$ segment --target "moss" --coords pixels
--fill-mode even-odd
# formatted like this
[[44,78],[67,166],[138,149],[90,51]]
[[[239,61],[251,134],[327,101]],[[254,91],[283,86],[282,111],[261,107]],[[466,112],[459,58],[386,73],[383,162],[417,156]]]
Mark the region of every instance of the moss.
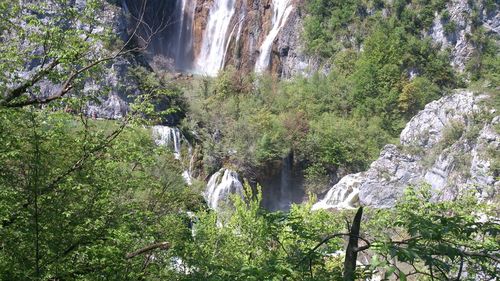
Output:
[[450,21],[445,24],[444,25],[443,27],[445,34],[449,35],[455,32],[457,27],[456,28],[456,23],[454,21]]
[[472,159],[472,158],[471,154],[467,153],[458,153],[454,155],[453,154],[454,159],[454,163],[455,167],[454,170],[464,177],[467,178],[471,177],[470,176],[470,170]]
[[450,146],[461,138],[464,133],[465,129],[465,125],[461,121],[457,120],[452,120],[443,130],[442,137],[439,143],[439,146],[443,148],[443,149]]

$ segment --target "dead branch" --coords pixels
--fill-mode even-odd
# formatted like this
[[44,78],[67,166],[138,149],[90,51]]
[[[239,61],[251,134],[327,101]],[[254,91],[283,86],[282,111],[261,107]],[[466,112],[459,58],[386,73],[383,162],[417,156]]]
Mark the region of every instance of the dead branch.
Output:
[[[16,99],[28,93],[29,89],[48,76],[60,63],[60,59],[56,58],[49,64],[45,66],[46,57],[42,62],[41,69],[29,79],[20,85],[6,93],[0,100],[0,106],[15,108],[31,105],[35,105],[46,104],[63,97],[74,88],[74,81],[85,72],[103,63],[107,62],[134,52],[140,52],[146,50],[149,45],[157,34],[163,31],[168,25],[168,23],[161,22],[161,26],[154,28],[150,27],[144,20],[144,15],[148,1],[146,0],[142,4],[139,17],[135,18],[136,22],[134,29],[128,40],[122,45],[120,49],[113,54],[109,56],[92,61],[82,67],[67,74],[67,76],[61,84],[61,89],[55,93],[47,97],[33,97],[26,100],[16,101]],[[146,37],[139,36],[138,31],[141,26],[147,26],[150,31]],[[142,47],[130,47],[131,43],[134,38],[139,38],[142,42]],[[44,50],[48,47],[44,41]]]
[[142,248],[130,253],[127,253],[125,257],[128,259],[130,259],[136,256],[140,255],[144,253],[147,253],[153,250],[157,249],[161,249],[165,250],[170,248],[170,243],[168,242],[159,242],[161,243],[156,243]]

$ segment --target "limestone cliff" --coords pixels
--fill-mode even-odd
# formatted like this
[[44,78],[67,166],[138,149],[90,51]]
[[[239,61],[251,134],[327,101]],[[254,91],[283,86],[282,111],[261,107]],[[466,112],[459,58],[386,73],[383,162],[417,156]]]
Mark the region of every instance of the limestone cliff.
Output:
[[475,29],[482,27],[489,33],[500,35],[500,15],[496,8],[492,9],[486,6],[486,2],[482,1],[473,2],[465,0],[454,0],[448,2],[445,10],[440,14],[436,13],[434,22],[429,34],[434,41],[439,44],[443,50],[448,49],[451,51],[451,62],[455,69],[459,71],[464,71],[467,63],[475,53],[477,47],[472,39],[472,34]]
[[491,97],[484,94],[475,94],[466,90],[461,90],[430,103],[414,117],[410,121],[400,135],[400,145],[386,145],[382,150],[378,159],[372,163],[368,170],[360,173],[348,175],[341,179],[314,208],[350,208],[358,206],[392,207],[408,185],[431,184],[435,200],[453,200],[459,192],[465,189],[476,189],[480,200],[498,200],[498,191],[500,185],[497,179],[499,175],[498,167],[500,143],[499,127],[500,118],[495,110],[487,107],[485,101]]

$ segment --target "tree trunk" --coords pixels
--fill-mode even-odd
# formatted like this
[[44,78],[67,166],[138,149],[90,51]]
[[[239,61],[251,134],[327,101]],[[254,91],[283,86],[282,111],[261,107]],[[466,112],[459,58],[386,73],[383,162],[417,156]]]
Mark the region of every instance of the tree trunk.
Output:
[[354,219],[351,227],[349,231],[349,240],[347,248],[345,257],[343,277],[344,281],[355,281],[355,273],[357,257],[358,240],[363,209],[360,207],[357,212]]

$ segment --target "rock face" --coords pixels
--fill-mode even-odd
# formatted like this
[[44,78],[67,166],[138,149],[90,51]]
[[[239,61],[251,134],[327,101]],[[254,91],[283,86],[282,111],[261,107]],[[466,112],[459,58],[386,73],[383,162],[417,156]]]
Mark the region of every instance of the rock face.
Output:
[[[168,19],[172,22],[158,32],[149,48],[151,61],[156,56],[163,56],[172,61],[172,65],[176,70],[191,72],[213,76],[221,69],[230,66],[245,72],[264,72],[269,71],[284,77],[289,77],[294,74],[310,72],[316,69],[318,63],[303,54],[299,38],[302,28],[302,16],[298,8],[305,1],[299,0],[180,0],[171,1],[149,0],[145,9],[144,21],[150,26],[157,26],[161,23],[161,19]],[[137,19],[145,1],[122,0],[122,8],[127,12],[132,13]],[[130,20],[129,26],[135,25],[135,20]]]
[[490,97],[465,91],[458,91],[454,94],[430,103],[410,121],[400,135],[401,146],[387,145],[383,148],[379,158],[373,162],[367,171],[346,176],[330,190],[324,199],[315,204],[313,208],[353,208],[361,205],[381,208],[392,207],[408,185],[431,184],[435,200],[453,200],[463,189],[476,189],[480,200],[497,200],[497,191],[500,185],[495,179],[499,174],[492,165],[500,147],[500,136],[497,130],[500,123],[500,118],[493,109],[489,109],[482,103]]
[[[92,77],[86,77],[82,87],[77,87],[71,94],[82,95],[93,98],[83,110],[89,116],[97,118],[114,119],[119,119],[126,115],[129,109],[128,103],[130,102],[128,95],[134,95],[138,93],[137,88],[137,81],[130,77],[129,73],[132,68],[140,64],[138,58],[132,55],[120,56],[110,60],[106,64],[102,63],[102,72]],[[108,26],[113,34],[116,34],[119,39],[126,41],[128,37],[127,26],[124,11],[121,6],[103,1],[103,5],[96,12],[96,16],[98,26],[93,29],[93,34],[100,35]],[[107,48],[104,42],[98,39],[93,39],[92,46],[87,53],[92,54],[94,61],[99,58],[110,57],[113,51]],[[39,82],[41,96],[48,97],[61,90],[61,85],[48,79],[44,79]],[[48,1],[44,9],[48,20],[53,13],[57,13],[59,3]],[[87,2],[86,0],[77,0],[63,5],[71,5],[81,10],[85,9]],[[76,29],[85,30],[90,28],[82,23],[76,23],[68,28]],[[34,69],[25,69],[25,76],[29,77]],[[33,65],[37,65],[34,61]]]
[[[318,57],[306,55],[300,38],[303,28],[305,0],[177,0],[171,1],[149,0],[145,9],[144,21],[150,26],[156,26],[168,18],[169,24],[156,35],[150,47],[151,56],[161,55],[171,60],[177,71],[185,71],[215,76],[220,69],[230,66],[245,72],[255,71],[259,72],[270,71],[274,74],[287,78],[298,74],[307,75],[316,71],[329,72],[328,62]],[[435,18],[431,28],[421,37],[429,37],[444,50],[449,49],[451,53],[451,63],[458,71],[464,71],[467,63],[475,54],[476,47],[472,39],[475,30],[481,25],[488,33],[500,34],[500,17],[497,4],[488,4],[484,1],[453,0],[447,2],[445,9],[435,13]],[[144,1],[122,0],[122,9],[139,12],[143,6]],[[388,9],[382,11],[383,17],[389,17]],[[370,14],[376,13],[373,9],[366,12]],[[351,41],[356,38],[347,38]]]
[[[137,57],[130,55],[128,56],[118,57],[110,62],[105,68],[99,80],[90,80],[86,81],[83,91],[86,95],[92,96],[93,95],[98,97],[98,102],[93,102],[89,103],[85,111],[87,115],[97,118],[112,119],[119,119],[124,117],[127,113],[129,109],[130,98],[128,96],[133,96],[138,94],[137,83],[129,74],[131,69],[141,64]],[[113,33],[118,35],[118,37],[125,41],[128,39],[128,35],[126,15],[127,11],[118,5],[108,4],[104,4],[104,10],[100,17],[100,23],[103,26],[111,26]],[[96,43],[97,52],[105,52],[103,44]],[[109,89],[108,94],[103,96],[102,89]],[[86,1],[81,1],[84,6]]]
[[277,39],[276,45],[274,51],[276,64],[273,60],[273,70],[280,74],[281,77],[288,78],[299,75],[303,75],[306,76],[316,71],[320,71],[326,74],[330,71],[328,65],[323,65],[321,59],[317,57],[307,55],[303,52],[304,48],[301,37],[304,15],[298,10],[294,10],[294,12],[289,16],[287,24],[282,29]]
[[465,0],[454,0],[448,2],[446,10],[449,14],[449,18],[444,18],[436,13],[436,16],[429,34],[435,42],[441,44],[441,49],[451,49],[452,64],[458,71],[464,71],[468,61],[474,53],[475,47],[471,39],[472,32],[475,27],[471,15],[474,15],[473,4],[478,5],[479,13],[479,20],[481,25],[489,32],[500,35],[500,16],[497,10],[491,11],[487,9],[481,1],[473,2]]

